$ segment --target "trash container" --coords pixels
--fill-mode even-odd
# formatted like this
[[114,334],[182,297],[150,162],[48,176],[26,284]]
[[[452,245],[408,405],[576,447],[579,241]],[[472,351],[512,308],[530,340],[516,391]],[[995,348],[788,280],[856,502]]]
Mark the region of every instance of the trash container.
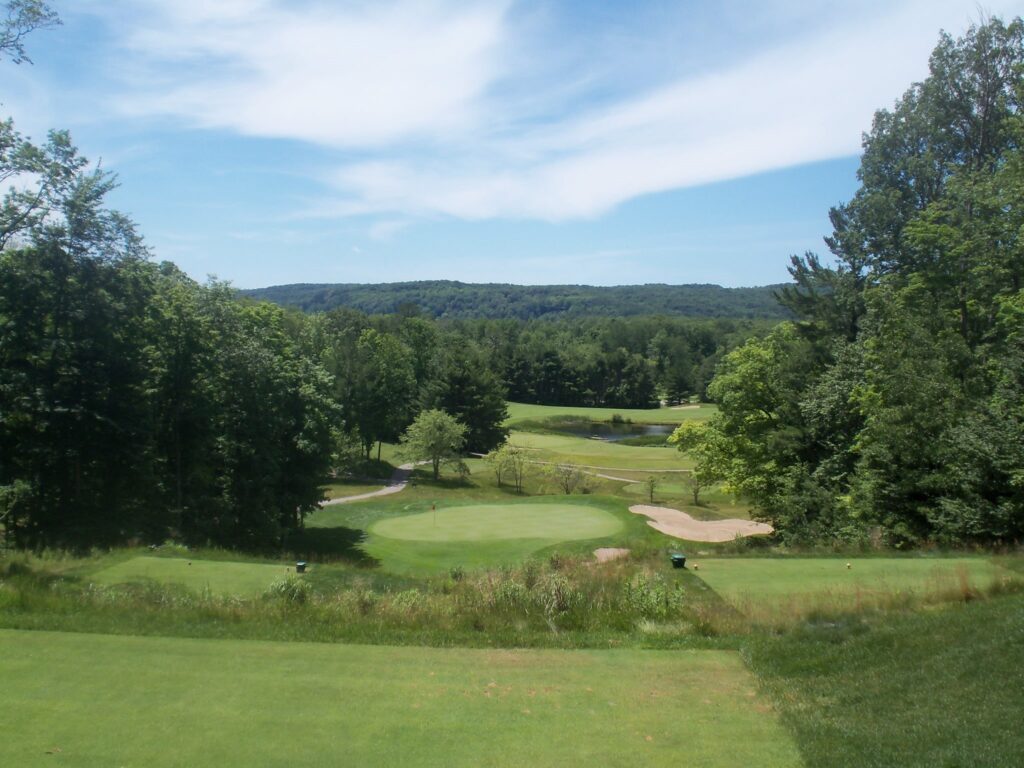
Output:
[[300,574],[306,572],[307,563],[304,561],[298,561],[296,564],[296,573]]
[[674,553],[669,556],[671,560],[673,568],[685,568],[686,559],[686,555],[681,553]]

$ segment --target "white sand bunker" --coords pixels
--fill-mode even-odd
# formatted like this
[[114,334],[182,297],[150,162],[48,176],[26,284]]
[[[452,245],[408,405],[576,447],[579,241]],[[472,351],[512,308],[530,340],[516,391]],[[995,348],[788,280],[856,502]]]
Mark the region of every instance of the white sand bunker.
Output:
[[684,512],[669,508],[646,505],[634,505],[629,508],[631,512],[649,517],[648,524],[657,530],[670,536],[691,541],[712,542],[727,542],[739,537],[772,534],[773,526],[763,523],[739,519],[728,519],[709,521],[701,521]]
[[598,562],[602,563],[612,561],[627,556],[631,550],[624,548],[610,548],[599,548],[594,550],[594,555]]

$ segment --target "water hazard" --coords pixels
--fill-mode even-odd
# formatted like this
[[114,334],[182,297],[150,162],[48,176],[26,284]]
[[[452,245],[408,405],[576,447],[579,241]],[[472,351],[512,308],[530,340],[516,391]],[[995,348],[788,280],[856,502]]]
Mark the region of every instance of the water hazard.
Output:
[[668,436],[674,430],[674,426],[662,424],[640,424],[624,422],[597,422],[584,420],[576,421],[560,421],[555,425],[551,425],[554,430],[561,433],[579,437],[598,439],[615,442],[631,438],[647,436]]

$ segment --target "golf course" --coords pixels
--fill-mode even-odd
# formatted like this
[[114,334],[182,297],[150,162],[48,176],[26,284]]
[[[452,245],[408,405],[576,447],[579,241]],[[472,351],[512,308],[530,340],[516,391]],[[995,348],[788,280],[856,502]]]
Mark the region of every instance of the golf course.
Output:
[[[433,480],[429,466],[417,466],[400,489],[366,480],[325,486],[325,497],[358,496],[352,503],[326,505],[310,516],[294,552],[309,563],[301,574],[290,559],[173,546],[118,550],[102,556],[12,561],[0,588],[0,671],[6,684],[0,706],[0,763],[32,766],[59,760],[75,765],[329,764],[341,752],[355,764],[378,762],[417,765],[660,765],[684,753],[692,764],[715,766],[855,765],[891,725],[877,722],[877,709],[851,705],[832,715],[863,736],[841,740],[850,762],[834,763],[833,729],[806,731],[800,703],[821,695],[785,670],[788,663],[826,663],[830,642],[786,645],[761,639],[759,627],[788,632],[809,622],[861,622],[855,641],[898,630],[900,614],[928,606],[933,622],[986,594],[997,621],[1015,621],[1024,584],[1024,562],[1019,557],[760,553],[740,539],[698,543],[654,528],[639,510],[683,511],[694,525],[743,522],[750,509],[718,487],[705,489],[698,506],[683,478],[688,461],[670,446],[631,445],[551,432],[566,412],[533,409],[517,441],[528,445],[522,493],[499,481],[487,460],[470,458],[466,478]],[[549,461],[586,465],[585,493],[564,494],[553,482]],[[917,693],[896,687],[905,672],[885,666],[884,695],[916,707]],[[964,673],[964,660],[934,671],[925,689]],[[688,568],[673,568],[668,555],[686,552]],[[600,411],[574,408],[572,418],[598,419]],[[619,553],[600,564],[596,552]]]
[[1019,2],[764,3],[282,0],[0,1],[0,457],[0,768],[1024,768],[1024,20]]

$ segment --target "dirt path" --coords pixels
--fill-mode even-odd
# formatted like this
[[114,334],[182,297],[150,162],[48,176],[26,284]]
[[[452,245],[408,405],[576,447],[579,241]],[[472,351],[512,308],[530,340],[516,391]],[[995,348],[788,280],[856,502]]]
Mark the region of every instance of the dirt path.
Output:
[[632,513],[644,515],[650,518],[648,525],[667,535],[690,541],[711,542],[724,542],[731,541],[738,537],[770,534],[774,529],[768,524],[739,519],[728,519],[708,521],[701,521],[684,512],[670,508],[645,505],[634,505],[628,508]]
[[414,463],[406,463],[395,469],[386,486],[375,491],[349,496],[339,497],[321,502],[321,506],[327,506],[348,503],[381,496],[385,496],[399,492],[405,488],[414,467]]

